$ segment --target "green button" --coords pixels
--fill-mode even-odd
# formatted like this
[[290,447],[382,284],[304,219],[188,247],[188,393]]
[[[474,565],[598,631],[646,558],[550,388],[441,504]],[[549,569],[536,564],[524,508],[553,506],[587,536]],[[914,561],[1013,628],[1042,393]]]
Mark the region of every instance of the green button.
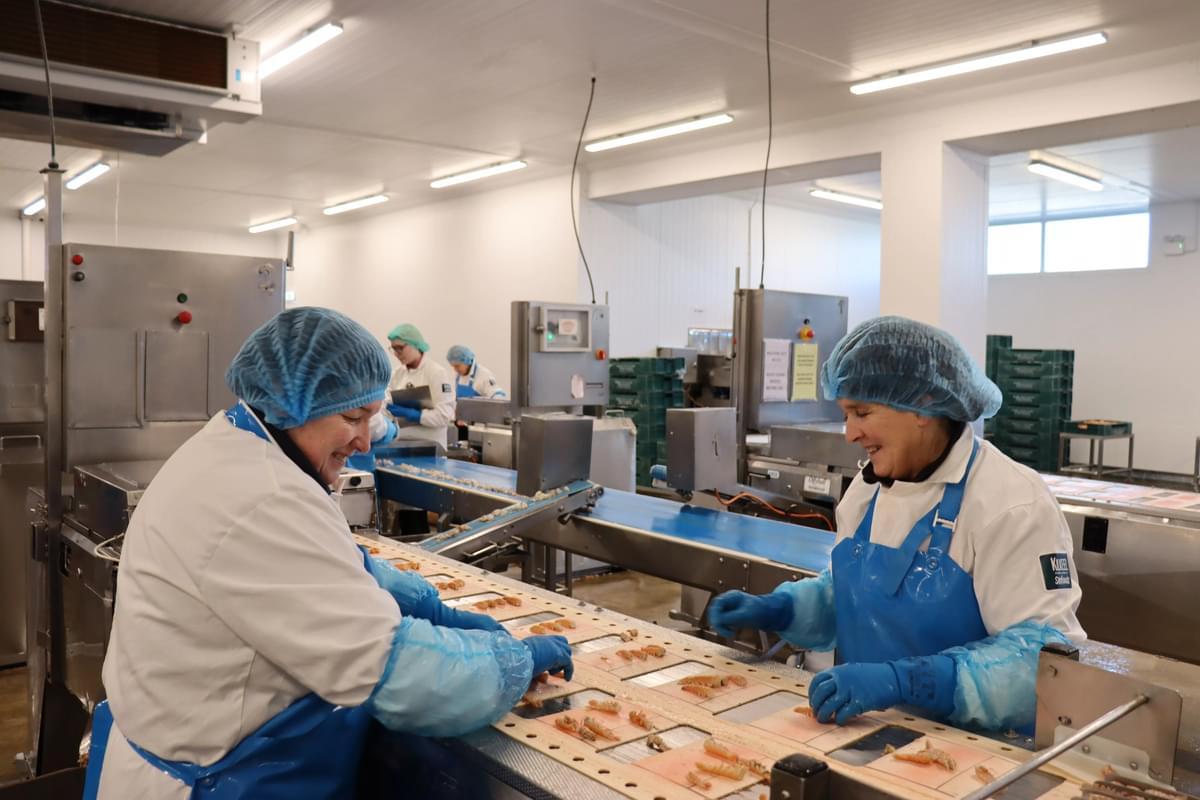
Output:
[[188,302],[188,294],[180,292],[177,296],[177,302],[181,304]]

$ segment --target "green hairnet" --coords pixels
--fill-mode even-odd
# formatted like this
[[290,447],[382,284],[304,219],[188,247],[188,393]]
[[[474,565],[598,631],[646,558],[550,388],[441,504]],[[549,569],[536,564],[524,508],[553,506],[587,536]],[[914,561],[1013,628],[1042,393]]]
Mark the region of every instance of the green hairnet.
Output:
[[400,341],[414,347],[424,354],[431,348],[425,340],[417,327],[408,323],[403,323],[394,327],[388,334],[387,338],[392,341]]

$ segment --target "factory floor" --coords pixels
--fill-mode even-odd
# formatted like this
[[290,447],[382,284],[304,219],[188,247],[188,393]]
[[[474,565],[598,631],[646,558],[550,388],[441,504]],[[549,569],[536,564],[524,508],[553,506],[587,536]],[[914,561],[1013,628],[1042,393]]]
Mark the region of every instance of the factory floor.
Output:
[[[574,596],[589,603],[672,629],[685,630],[688,624],[670,619],[669,612],[679,606],[679,585],[639,573],[623,571],[610,574],[576,579],[574,586]],[[28,690],[25,667],[0,669],[0,786],[24,777],[24,767],[15,761],[15,756],[24,750],[26,745],[27,703]]]
[[0,669],[0,785],[22,778],[25,774],[24,767],[15,761],[15,756],[25,750],[26,744],[28,687],[25,667]]

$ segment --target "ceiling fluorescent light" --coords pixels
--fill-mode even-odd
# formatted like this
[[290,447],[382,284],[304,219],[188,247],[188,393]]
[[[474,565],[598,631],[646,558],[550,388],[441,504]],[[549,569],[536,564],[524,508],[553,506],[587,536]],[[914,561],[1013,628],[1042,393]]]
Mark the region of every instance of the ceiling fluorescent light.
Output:
[[339,23],[328,23],[308,32],[297,41],[266,58],[259,65],[258,76],[260,80],[268,76],[343,33],[344,27]]
[[357,199],[334,205],[323,209],[324,215],[335,215],[354,210],[386,202],[390,199],[386,195],[380,194]]
[[818,198],[855,206],[877,210],[882,210],[883,206],[882,202],[874,199],[817,188],[810,190],[810,195]]
[[46,202],[44,197],[40,197],[22,209],[22,215],[27,216],[32,216],[37,214],[43,210],[46,206]]
[[68,190],[76,190],[105,174],[111,169],[108,163],[101,162],[97,162],[66,181],[65,185]]
[[486,167],[433,180],[430,184],[431,188],[442,188],[522,169],[527,166],[527,161],[516,160]]
[[852,85],[849,90],[855,94],[865,94],[963,74],[1073,51],[1103,44],[1109,40],[1103,31],[1089,34],[1049,41],[1036,41],[1017,47],[934,66],[918,68],[897,74]]
[[268,231],[290,226],[296,224],[297,219],[293,217],[284,218],[252,225],[247,229],[250,233],[254,234]]
[[584,149],[590,152],[597,152],[634,144],[693,131],[729,123],[733,121],[733,117],[726,112],[713,115],[692,118],[688,120],[615,136],[586,144]]
[[1100,191],[1105,187],[1100,180],[1039,160],[1033,160],[1027,165],[1027,169],[1033,173],[1091,191]]

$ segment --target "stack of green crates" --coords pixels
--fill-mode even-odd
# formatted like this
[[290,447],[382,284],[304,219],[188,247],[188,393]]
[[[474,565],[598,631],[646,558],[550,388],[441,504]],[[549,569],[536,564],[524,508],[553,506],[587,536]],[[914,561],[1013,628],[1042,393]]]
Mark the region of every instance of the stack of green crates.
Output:
[[1003,405],[995,420],[990,437],[991,442],[1016,461],[1041,471],[1056,470],[1060,432],[1071,417],[1073,385],[1074,351],[1018,349],[1009,348],[997,349],[994,379],[1003,394]]
[[[986,340],[986,353],[985,370],[987,377],[994,382],[998,382],[998,366],[1001,353],[1012,349],[1012,335],[987,335]],[[996,433],[997,420],[993,416],[984,422],[985,437],[989,439]]]
[[655,464],[665,464],[667,456],[666,410],[685,406],[682,373],[686,365],[683,358],[623,358],[610,360],[610,392],[609,407],[633,419],[637,428],[637,447],[636,480],[639,485],[650,485],[650,468]]

